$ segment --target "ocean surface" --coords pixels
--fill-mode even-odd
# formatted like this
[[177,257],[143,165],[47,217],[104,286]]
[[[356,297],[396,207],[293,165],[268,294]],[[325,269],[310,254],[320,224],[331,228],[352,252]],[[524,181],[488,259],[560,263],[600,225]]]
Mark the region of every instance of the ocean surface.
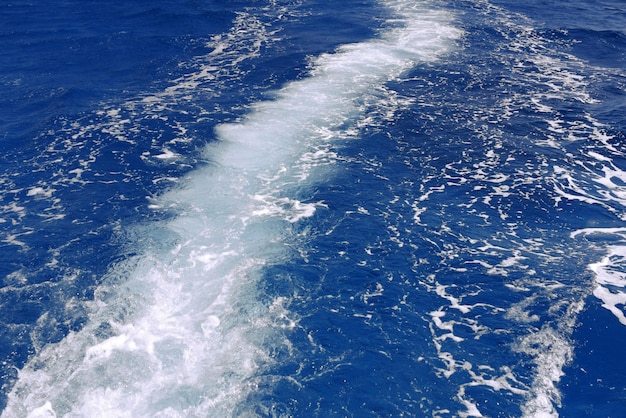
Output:
[[626,406],[626,5],[623,0],[209,0],[149,1],[19,0],[0,3],[0,409],[2,417],[623,417]]

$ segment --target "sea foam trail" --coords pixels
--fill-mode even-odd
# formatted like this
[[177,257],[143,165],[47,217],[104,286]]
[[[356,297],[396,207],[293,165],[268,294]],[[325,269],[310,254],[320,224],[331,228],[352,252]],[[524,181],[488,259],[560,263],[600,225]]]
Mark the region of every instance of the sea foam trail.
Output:
[[[557,44],[543,36],[526,17],[508,12],[486,1],[478,0],[477,3],[492,15],[499,28],[504,28],[503,39],[510,39],[508,46],[515,54],[516,60],[511,67],[519,83],[529,87],[521,95],[514,93],[499,104],[504,119],[509,119],[517,107],[531,109],[540,119],[545,128],[535,144],[562,151],[563,160],[553,163],[549,174],[555,206],[575,201],[602,207],[620,219],[624,220],[624,188],[620,179],[625,175],[613,161],[624,156],[612,143],[614,138],[606,132],[607,128],[588,112],[579,109],[599,102],[590,92],[595,69],[571,53],[553,48]],[[516,350],[532,357],[536,365],[535,374],[526,400],[522,407],[522,416],[531,418],[540,417],[558,417],[562,394],[559,385],[566,366],[572,361],[575,348],[570,341],[590,291],[583,285],[569,286],[562,316],[546,324],[539,330],[521,339]],[[625,325],[624,313],[616,306],[626,302],[623,268],[626,252],[621,245],[608,247],[609,254],[599,262],[588,266],[595,276],[596,288],[592,293]],[[612,235],[623,243],[624,236],[622,228],[588,228],[572,232],[571,237],[605,234]],[[573,104],[572,109],[578,107],[578,115],[573,109],[565,119],[554,105],[554,101]],[[581,143],[576,152],[570,152],[572,143]],[[517,34],[514,38],[509,38],[508,32]],[[596,222],[591,216],[588,222]],[[590,148],[598,151],[585,151]]]
[[[289,247],[297,239],[289,225],[313,214],[324,202],[305,202],[300,191],[316,182],[317,167],[333,163],[332,141],[353,135],[350,128],[366,122],[364,108],[391,106],[381,86],[418,64],[435,60],[451,48],[461,33],[451,25],[451,15],[432,9],[428,2],[385,1],[393,16],[376,40],[342,46],[335,52],[312,59],[310,77],[289,84],[276,93],[275,100],[257,103],[241,122],[217,127],[218,140],[206,149],[207,158],[216,163],[192,173],[183,187],[169,192],[152,203],[156,207],[167,207],[179,214],[174,220],[130,232],[140,237],[135,244],[140,255],[113,267],[95,297],[88,323],[80,332],[71,333],[62,341],[39,352],[20,373],[3,416],[132,417],[229,416],[255,387],[255,375],[272,361],[270,351],[284,327],[290,327],[285,299],[263,301],[257,288],[265,266],[291,256]],[[153,100],[177,94],[176,86]]]

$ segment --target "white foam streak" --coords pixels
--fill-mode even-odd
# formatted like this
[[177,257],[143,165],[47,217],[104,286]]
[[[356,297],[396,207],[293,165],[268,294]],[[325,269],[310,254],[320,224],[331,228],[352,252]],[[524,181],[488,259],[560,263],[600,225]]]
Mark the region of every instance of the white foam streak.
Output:
[[572,238],[580,235],[591,237],[594,235],[606,236],[611,237],[621,243],[620,245],[610,245],[606,250],[606,255],[599,261],[588,266],[594,274],[596,286],[592,294],[602,301],[602,306],[608,310],[619,320],[621,324],[626,325],[626,228],[586,228],[572,233]]
[[560,416],[554,406],[560,406],[561,395],[557,385],[564,373],[563,369],[573,358],[573,349],[569,339],[577,320],[578,314],[584,309],[584,302],[580,300],[569,305],[564,315],[563,321],[559,323],[557,329],[547,326],[536,332],[529,335],[521,341],[517,348],[521,352],[532,355],[536,358],[537,372],[530,391],[532,395],[522,407],[523,417],[530,417],[552,418]]
[[[207,157],[216,164],[193,172],[183,186],[153,201],[153,207],[170,208],[180,214],[175,220],[136,231],[140,255],[114,267],[97,293],[89,321],[81,331],[69,334],[62,342],[45,347],[20,373],[3,416],[60,416],[71,417],[94,416],[139,417],[229,416],[255,387],[255,375],[272,361],[266,349],[280,340],[279,330],[293,326],[285,313],[287,301],[260,302],[258,287],[265,267],[292,255],[288,251],[290,225],[314,214],[325,203],[302,201],[296,191],[315,181],[315,168],[335,162],[336,157],[327,142],[347,137],[348,127],[358,123],[365,104],[384,106],[386,96],[366,101],[364,97],[418,63],[431,61],[447,51],[460,32],[449,25],[450,15],[411,2],[395,1],[388,3],[398,20],[376,40],[344,46],[311,62],[311,77],[287,85],[276,94],[276,100],[255,104],[244,121],[217,127],[218,142],[206,148]],[[161,93],[145,97],[144,104],[153,112],[175,105],[175,98],[186,100],[186,95],[199,81],[206,82],[213,69],[205,66]],[[215,40],[215,54],[231,54],[237,65],[237,52]],[[171,159],[177,156],[165,149],[154,158]],[[250,50],[246,57],[258,50],[258,44]]]
[[[561,183],[555,186],[555,190],[563,198],[582,201],[600,206],[612,213],[622,221],[626,220],[626,172],[618,167],[618,163],[625,155],[611,146],[604,146],[595,151],[588,151],[585,156],[590,158],[583,162],[579,162],[576,167],[578,171],[576,179],[573,173],[564,169],[555,170]],[[626,303],[626,248],[626,233],[624,228],[607,228],[593,227],[579,230],[572,233],[572,238],[582,235],[587,237],[600,236],[610,237],[611,245],[607,246],[605,256],[599,261],[588,266],[594,274],[596,286],[592,294],[602,301],[602,306],[610,311],[622,324],[626,326],[626,317],[624,307]],[[589,219],[589,225],[599,225],[595,219]],[[607,142],[609,138],[605,136],[600,139]]]
[[[555,196],[555,205],[576,201],[607,210],[621,220],[626,220],[626,174],[615,161],[623,161],[624,154],[613,145],[614,139],[605,132],[605,127],[589,113],[581,110],[578,118],[566,117],[553,107],[554,101],[571,103],[581,108],[599,101],[591,95],[589,87],[594,79],[588,73],[595,71],[588,63],[567,52],[554,50],[552,43],[538,33],[525,16],[513,15],[485,1],[477,0],[502,29],[501,34],[508,42],[507,46],[512,53],[512,71],[526,88],[521,90],[525,93],[502,99],[503,114],[505,119],[515,114],[517,109],[529,109],[542,117],[545,129],[542,133],[544,138],[534,142],[562,150],[566,162],[553,165],[553,176],[550,180]],[[557,385],[563,373],[563,369],[571,359],[573,350],[569,338],[574,329],[577,315],[583,308],[584,291],[562,302],[567,305],[567,315],[550,327],[545,327],[523,339],[518,346],[519,350],[535,359],[536,377],[528,392],[528,399],[522,409],[525,417],[556,417],[560,395]],[[626,302],[626,276],[622,273],[626,264],[626,245],[612,245],[602,260],[589,266],[595,275],[596,287],[593,293],[626,326],[623,307]],[[532,300],[528,299],[522,304],[518,304],[508,314],[518,316],[521,322],[534,322],[536,317],[527,313],[524,306]],[[595,233],[618,233],[622,242],[626,237],[622,232],[607,228],[578,230],[572,237],[580,234],[589,236]],[[586,155],[576,157],[571,151],[573,142],[578,142]],[[588,225],[596,225],[598,220],[590,216]]]

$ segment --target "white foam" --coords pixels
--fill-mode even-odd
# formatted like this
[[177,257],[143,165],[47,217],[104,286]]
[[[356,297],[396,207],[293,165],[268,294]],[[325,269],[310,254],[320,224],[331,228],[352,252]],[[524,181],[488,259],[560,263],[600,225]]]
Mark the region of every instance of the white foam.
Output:
[[166,148],[164,148],[162,153],[154,156],[154,158],[160,159],[163,160],[173,159],[178,157],[178,155],[170,150]]
[[[591,138],[599,142],[600,146],[593,150],[586,151],[583,159],[575,162],[575,170],[568,170],[562,167],[555,167],[557,182],[555,189],[561,200],[577,200],[602,207],[622,221],[626,220],[626,172],[619,167],[619,161],[623,161],[624,153],[613,146],[610,142],[612,138],[598,130],[599,123],[593,122],[594,128]],[[572,232],[571,237],[584,236],[588,237],[599,236],[611,237],[611,244],[606,246],[606,255],[599,261],[588,266],[594,275],[596,286],[592,294],[602,301],[602,306],[610,311],[622,324],[626,326],[626,316],[625,312],[626,300],[626,234],[624,228],[603,228],[597,219],[590,218],[587,224],[591,227]]]
[[[481,399],[472,397],[471,387],[482,386],[507,393],[503,397],[522,404],[525,417],[555,416],[560,399],[558,384],[574,349],[570,340],[582,302],[590,292],[583,273],[582,282],[558,281],[546,271],[553,271],[559,277],[558,264],[565,258],[554,247],[542,238],[545,231],[537,227],[536,238],[516,239],[524,228],[513,208],[519,205],[518,199],[537,209],[543,201],[535,196],[555,195],[555,206],[562,206],[567,214],[573,207],[592,205],[591,214],[603,207],[624,220],[626,174],[618,169],[625,156],[611,142],[618,143],[588,111],[596,101],[589,88],[594,81],[593,68],[574,56],[553,38],[544,38],[528,19],[481,0],[472,2],[472,18],[482,11],[485,24],[501,33],[492,56],[480,43],[480,56],[472,57],[479,60],[487,56],[485,70],[475,75],[470,67],[467,71],[476,80],[484,80],[494,75],[489,64],[496,62],[495,68],[513,68],[510,77],[497,72],[496,88],[502,88],[494,107],[460,107],[459,111],[476,112],[474,129],[475,139],[485,151],[484,159],[471,166],[466,154],[437,173],[452,181],[446,183],[451,188],[473,181],[474,198],[471,192],[459,207],[470,209],[474,215],[497,224],[498,220],[483,211],[482,204],[498,211],[502,220],[500,234],[482,247],[473,245],[471,237],[480,237],[484,232],[472,231],[467,238],[457,231],[465,227],[457,216],[446,212],[445,204],[436,213],[442,222],[441,234],[448,234],[452,239],[432,244],[441,252],[443,273],[437,272],[437,279],[444,283],[459,283],[445,286],[433,279],[424,286],[441,298],[442,306],[432,311],[429,318],[433,341],[441,362],[438,375],[454,385],[462,381],[457,398],[466,410],[450,412],[454,416],[481,416]],[[479,356],[472,353],[472,339],[481,335],[464,332],[474,318],[481,324],[497,324],[493,329],[487,329],[485,333],[521,335],[517,347],[526,363],[523,368],[477,373],[480,365],[473,364]],[[613,245],[604,259],[592,266],[598,285],[594,293],[621,322],[624,318],[624,270],[626,255],[622,247]],[[516,292],[505,312],[494,312],[478,306],[481,292],[497,291],[497,282]],[[429,194],[412,203],[414,219],[418,225],[430,213]],[[503,137],[518,135],[518,123],[534,125],[529,134],[518,142],[502,141]],[[526,141],[538,159],[524,164]],[[517,157],[517,165],[504,168],[507,175],[499,167]],[[563,102],[579,110],[562,114]],[[536,145],[558,148],[546,152],[536,151]],[[514,322],[510,329],[497,329],[498,324]],[[588,215],[589,227],[601,221]],[[484,279],[487,285],[482,288],[482,274],[496,277]],[[525,384],[516,380],[515,375],[524,377]],[[507,150],[519,144],[523,145],[513,152]],[[499,295],[490,292],[488,301]],[[503,315],[499,322],[489,319]],[[575,157],[577,150],[586,155]],[[529,375],[535,379],[527,385]],[[504,375],[509,384],[501,383]],[[479,281],[474,286],[465,283]],[[461,188],[454,198],[463,193]],[[467,260],[460,266],[459,260]]]
[[590,264],[589,268],[594,274],[595,282],[596,286],[592,294],[602,301],[602,306],[608,310],[624,325],[626,325],[626,228],[586,228],[571,233],[572,237],[576,237],[580,235],[586,236],[601,235],[611,237],[619,243],[619,245],[610,245],[605,249],[606,254],[602,259],[595,263]]
[[39,196],[47,198],[51,197],[55,190],[55,189],[51,188],[37,187],[33,187],[28,190],[27,195],[28,196],[35,196],[35,197]]
[[[169,208],[180,214],[175,220],[130,231],[137,236],[140,255],[114,267],[96,294],[88,322],[81,331],[70,333],[61,343],[46,346],[21,371],[3,416],[116,416],[120,417],[169,416],[229,416],[255,387],[255,374],[272,362],[267,349],[282,343],[280,331],[294,327],[282,299],[263,303],[257,294],[264,267],[289,256],[290,225],[312,215],[324,202],[308,202],[297,193],[316,181],[312,171],[335,160],[332,153],[320,143],[354,137],[357,129],[344,127],[360,123],[364,106],[388,104],[387,97],[372,95],[384,84],[420,62],[431,61],[446,53],[461,33],[450,26],[451,15],[405,1],[384,2],[397,15],[377,39],[340,47],[337,51],[311,60],[311,77],[291,83],[276,93],[276,100],[254,104],[242,122],[222,125],[215,130],[220,141],[207,147],[207,156],[217,164],[193,172],[181,187],[153,200],[154,207]],[[238,15],[232,32],[215,38],[213,56],[218,55],[228,70],[258,52],[269,27],[247,13]],[[203,64],[193,73],[182,77],[162,93],[148,95],[141,101],[125,105],[129,110],[143,107],[152,114],[172,106],[200,84],[226,76],[218,67]],[[102,128],[123,139],[125,122],[116,107],[104,114],[117,121]],[[240,37],[257,40],[242,51],[237,49]],[[81,181],[87,166],[80,166],[71,181]],[[156,158],[170,160],[174,156],[163,148]],[[371,298],[382,295],[382,287],[366,297]]]
[[523,416],[528,418],[543,417],[559,417],[556,406],[560,406],[561,395],[557,385],[564,373],[563,369],[573,358],[573,348],[568,339],[575,326],[578,314],[582,311],[584,304],[581,300],[569,305],[565,313],[566,316],[557,329],[546,325],[540,330],[525,337],[516,348],[520,351],[534,357],[537,369],[527,402],[522,407]]
[[[626,174],[614,161],[623,160],[624,154],[612,144],[613,138],[605,131],[605,127],[581,106],[578,118],[565,117],[551,105],[556,101],[585,105],[599,103],[589,91],[594,69],[587,63],[565,51],[555,51],[548,40],[538,35],[526,17],[511,14],[483,1],[484,7],[497,23],[498,27],[506,28],[502,33],[514,55],[512,68],[518,82],[526,87],[521,94],[508,95],[502,102],[503,112],[501,118],[510,118],[520,109],[528,108],[536,114],[542,116],[546,131],[545,137],[534,143],[562,149],[565,162],[553,166],[553,172],[549,175],[556,206],[574,201],[603,208],[614,214],[618,219],[626,220],[626,188],[624,184]],[[557,386],[565,365],[571,360],[572,348],[568,339],[574,327],[576,318],[582,307],[585,292],[582,291],[551,307],[551,312],[565,309],[568,315],[524,339],[517,348],[535,358],[536,376],[523,409],[524,417],[555,417],[560,395]],[[593,294],[602,300],[603,306],[612,312],[626,326],[624,306],[626,299],[624,267],[626,263],[626,245],[610,245],[606,256],[600,261],[589,266],[595,276],[596,287]],[[530,297],[510,308],[506,315],[529,324],[540,318],[526,309],[533,304],[534,297]],[[587,228],[573,233],[572,237],[597,233],[618,234],[621,242],[625,237],[622,230]],[[576,141],[584,145],[582,156],[573,155],[566,146]],[[589,218],[589,226],[594,226],[598,220]],[[556,286],[546,290],[550,293],[560,288]]]

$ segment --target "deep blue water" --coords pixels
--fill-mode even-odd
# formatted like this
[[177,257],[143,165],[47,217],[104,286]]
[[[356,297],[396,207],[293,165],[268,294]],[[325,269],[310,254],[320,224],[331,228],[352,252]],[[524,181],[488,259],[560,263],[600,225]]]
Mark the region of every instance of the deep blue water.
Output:
[[0,364],[2,417],[557,417],[620,417],[626,409],[626,363],[622,360],[626,334],[626,8],[621,0],[527,1],[491,0],[269,1],[73,2],[20,2],[0,4]]

